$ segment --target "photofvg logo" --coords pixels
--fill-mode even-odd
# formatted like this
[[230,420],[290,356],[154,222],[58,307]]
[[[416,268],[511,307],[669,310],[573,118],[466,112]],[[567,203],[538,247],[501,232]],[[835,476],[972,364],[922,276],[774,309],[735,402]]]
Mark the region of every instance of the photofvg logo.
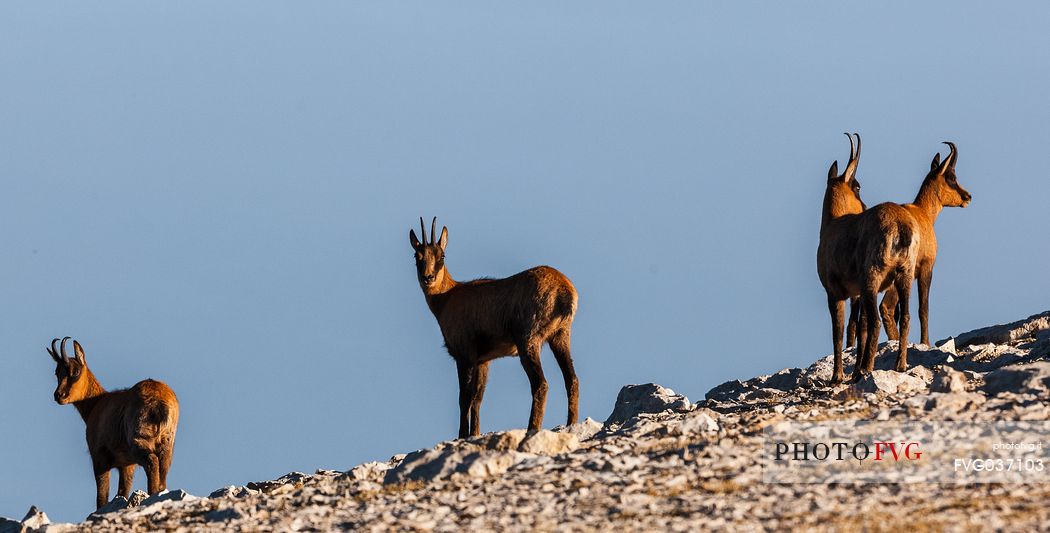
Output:
[[764,481],[768,483],[1029,483],[1050,483],[1050,464],[1045,443],[1050,443],[1050,422],[933,422],[837,421],[810,423],[786,421],[764,427],[761,462]]
[[873,442],[858,442],[852,443],[843,441],[829,442],[776,442],[774,456],[775,461],[845,461],[849,460],[864,461],[870,460],[877,461],[889,460],[898,461],[914,461],[922,458],[921,443],[917,441],[889,441],[877,440]]

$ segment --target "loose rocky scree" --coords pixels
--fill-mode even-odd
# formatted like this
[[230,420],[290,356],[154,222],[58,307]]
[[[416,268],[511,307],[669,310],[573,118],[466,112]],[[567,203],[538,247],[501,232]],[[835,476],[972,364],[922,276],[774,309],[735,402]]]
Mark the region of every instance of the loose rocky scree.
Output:
[[776,530],[799,528],[828,531],[839,530],[1050,530],[1050,485],[842,484],[775,485],[761,482],[762,427],[783,421],[872,420],[990,421],[1050,419],[1050,311],[1018,322],[967,332],[934,347],[916,346],[909,350],[910,371],[893,373],[895,342],[881,346],[875,372],[857,384],[830,386],[831,355],[804,369],[794,368],[744,381],[731,381],[714,388],[698,404],[656,384],[625,386],[605,423],[588,419],[576,425],[530,434],[520,429],[441,443],[433,448],[394,456],[389,461],[361,464],[345,472],[292,473],[275,480],[223,488],[202,499],[177,490],[150,498],[138,492],[127,501],[119,498],[81,524],[53,524],[34,506],[23,521],[0,519],[0,533],[19,531],[280,531],[358,529],[373,531],[548,530]]

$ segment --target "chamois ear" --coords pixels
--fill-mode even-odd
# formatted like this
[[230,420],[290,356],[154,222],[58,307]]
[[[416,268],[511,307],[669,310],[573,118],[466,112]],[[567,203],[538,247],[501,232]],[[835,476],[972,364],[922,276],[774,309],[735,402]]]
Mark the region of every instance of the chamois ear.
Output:
[[828,178],[829,180],[834,179],[838,177],[837,160],[835,160],[832,164],[829,170],[828,174]]
[[941,161],[939,151],[934,157],[931,163],[931,172],[937,170],[937,169],[940,165]]
[[409,237],[410,239],[410,243],[413,248],[418,250],[421,246],[420,242],[413,230],[410,229],[410,233]]
[[447,227],[443,227],[439,241],[439,245],[442,250],[446,248],[448,240],[448,234]]
[[75,355],[76,360],[82,365],[86,366],[85,354],[81,346],[78,341],[74,340],[73,343]]

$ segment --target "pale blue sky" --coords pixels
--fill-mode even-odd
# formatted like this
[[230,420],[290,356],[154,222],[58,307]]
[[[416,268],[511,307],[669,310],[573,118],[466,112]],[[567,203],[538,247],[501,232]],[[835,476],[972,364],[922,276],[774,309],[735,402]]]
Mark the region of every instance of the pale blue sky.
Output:
[[[581,383],[581,415],[605,419],[621,384],[655,381],[696,398],[720,382],[803,365],[830,351],[829,318],[814,267],[820,205],[828,165],[849,153],[843,131],[860,131],[865,144],[859,174],[866,202],[910,201],[942,140],[954,140],[961,150],[956,173],[975,199],[969,208],[945,210],[937,225],[941,250],[932,288],[931,337],[937,338],[1049,309],[1046,158],[1050,112],[1050,6],[1044,2],[748,3],[411,3],[127,2],[102,4],[21,2],[0,5],[0,281],[0,515],[19,518],[34,503],[59,520],[78,520],[93,509],[94,489],[81,421],[72,407],[53,404],[53,364],[43,349],[54,336],[77,336],[103,385],[119,389],[149,376],[166,381],[180,397],[182,414],[169,485],[198,494],[295,470],[342,469],[456,436],[456,372],[416,283],[407,232],[423,214],[449,226],[448,266],[455,277],[506,276],[540,263],[558,267],[581,292],[573,349]],[[481,416],[483,431],[525,426],[530,390],[517,360],[495,362]],[[551,384],[545,426],[562,423],[566,408],[557,365],[545,350],[544,367]]]

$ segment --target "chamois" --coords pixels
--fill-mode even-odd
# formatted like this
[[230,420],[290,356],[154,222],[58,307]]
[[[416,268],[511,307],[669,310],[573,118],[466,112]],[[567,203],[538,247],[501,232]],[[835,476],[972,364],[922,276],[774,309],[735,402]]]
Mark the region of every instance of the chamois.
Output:
[[[856,166],[859,161],[860,138],[858,133],[854,133],[856,137],[856,146],[854,142],[854,137],[848,133],[844,133],[850,141],[851,149],[849,162],[853,162],[854,169],[850,183],[850,188],[856,201],[848,200],[833,203],[831,216],[836,217],[846,214],[856,214],[868,209],[865,203],[860,196],[861,185],[856,176]],[[854,296],[849,299],[850,305],[850,314],[847,321],[846,338],[846,347],[854,346],[858,337],[858,325],[860,314],[859,296]],[[844,189],[839,191],[845,193]]]
[[[918,283],[919,317],[921,332],[921,343],[929,345],[928,318],[929,292],[938,249],[934,224],[943,207],[967,207],[972,198],[971,194],[959,184],[955,172],[955,167],[957,160],[957,149],[952,142],[944,141],[951,151],[942,163],[939,152],[933,158],[929,172],[924,179],[914,202],[903,206],[919,224],[921,231],[921,244],[915,272]],[[903,343],[907,343],[907,336],[900,336],[895,325],[898,297],[896,290],[892,287],[885,292],[880,308],[887,335],[890,340],[899,340]]]
[[439,239],[435,242],[436,216],[433,220],[429,244],[422,217],[420,221],[421,239],[411,229],[409,236],[415,259],[418,281],[431,311],[437,320],[448,352],[456,362],[459,380],[460,438],[480,435],[479,411],[487,380],[489,362],[500,357],[517,355],[529,379],[533,399],[527,430],[538,430],[542,423],[548,386],[541,367],[540,356],[542,343],[548,343],[561,369],[568,397],[568,425],[577,422],[579,387],[572,360],[570,347],[571,327],[577,308],[578,294],[568,278],[550,266],[538,266],[504,279],[481,279],[464,282],[454,281],[445,265],[445,251],[448,240],[448,227],[443,227]]
[[[852,154],[842,175],[838,174],[837,160],[831,164],[823,205],[817,260],[818,275],[826,291],[832,320],[835,361],[832,380],[839,383],[843,380],[842,355],[842,335],[845,300],[859,295],[863,329],[858,334],[861,339],[853,378],[858,379],[873,369],[878,330],[878,293],[893,285],[900,292],[901,318],[901,331],[906,334],[909,322],[908,305],[909,285],[914,273],[920,237],[918,224],[902,206],[885,202],[865,211],[855,179],[860,150],[858,134],[857,152]],[[906,344],[902,344],[896,366],[898,372],[907,369]]]
[[99,383],[87,365],[82,346],[74,339],[75,358],[71,359],[66,354],[65,343],[71,337],[64,337],[57,349],[58,338],[54,339],[48,352],[57,364],[56,375],[58,384],[54,394],[55,401],[61,405],[73,403],[86,424],[86,436],[97,488],[96,509],[108,503],[110,470],[117,467],[119,474],[119,486],[117,494],[126,498],[130,495],[136,465],[141,465],[146,473],[150,495],[166,490],[166,477],[170,467],[179,414],[178,401],[173,391],[164,383],[149,379],[141,381],[129,389],[107,392]]

